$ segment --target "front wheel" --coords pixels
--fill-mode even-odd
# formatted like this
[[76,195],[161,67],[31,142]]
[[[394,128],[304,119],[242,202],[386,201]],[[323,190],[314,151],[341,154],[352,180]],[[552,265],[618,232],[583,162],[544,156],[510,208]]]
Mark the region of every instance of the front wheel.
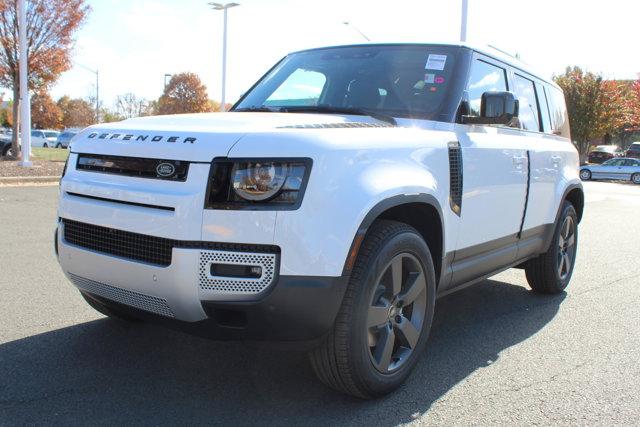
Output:
[[636,173],[631,176],[631,181],[635,184],[636,184],[640,185],[640,173]]
[[43,148],[48,148],[48,144],[47,143],[43,143],[43,147],[42,145]]
[[372,225],[361,247],[341,307],[332,330],[321,346],[311,352],[310,358],[313,369],[321,381],[330,387],[347,394],[362,398],[373,398],[389,393],[401,385],[412,371],[425,347],[432,323],[435,301],[435,269],[428,246],[416,230],[408,225],[393,221],[378,221]]
[[61,143],[57,143],[55,147],[56,148],[61,149],[59,148],[63,148],[62,144]]
[[590,180],[592,176],[591,172],[587,169],[582,169],[580,172],[580,179],[584,181]]
[[527,280],[532,290],[539,293],[554,294],[562,292],[567,286],[571,278],[574,267],[577,250],[578,235],[577,220],[577,215],[572,203],[564,202],[562,212],[556,225],[552,242],[547,251],[536,258],[528,261],[525,271]]

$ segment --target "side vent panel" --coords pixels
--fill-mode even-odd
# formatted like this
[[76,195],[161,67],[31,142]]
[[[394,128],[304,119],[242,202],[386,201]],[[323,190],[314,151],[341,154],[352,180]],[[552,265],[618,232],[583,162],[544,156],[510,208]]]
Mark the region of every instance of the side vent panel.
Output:
[[450,195],[449,197],[451,210],[459,216],[461,215],[461,209],[463,186],[463,173],[462,154],[460,145],[457,141],[448,143],[448,150],[450,174]]

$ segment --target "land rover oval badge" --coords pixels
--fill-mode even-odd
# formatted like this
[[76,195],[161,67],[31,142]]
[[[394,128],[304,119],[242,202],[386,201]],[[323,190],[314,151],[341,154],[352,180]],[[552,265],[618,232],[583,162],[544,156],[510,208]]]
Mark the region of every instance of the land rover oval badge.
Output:
[[171,177],[175,172],[175,167],[173,164],[164,162],[166,163],[161,163],[157,165],[156,170],[157,175],[160,177]]

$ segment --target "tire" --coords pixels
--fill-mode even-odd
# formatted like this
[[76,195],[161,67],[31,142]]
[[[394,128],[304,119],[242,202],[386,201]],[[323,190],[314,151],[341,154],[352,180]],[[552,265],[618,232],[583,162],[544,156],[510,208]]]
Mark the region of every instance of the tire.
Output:
[[48,144],[47,143],[43,143],[42,148],[48,148]]
[[579,174],[581,180],[586,181],[590,180],[592,176],[591,171],[590,171],[587,169],[582,169]]
[[577,214],[572,204],[565,201],[562,208],[562,212],[556,225],[552,241],[547,252],[528,262],[525,270],[527,281],[534,292],[546,294],[557,294],[563,292],[569,283],[575,264],[578,239]]
[[81,292],[81,294],[85,301],[94,309],[104,315],[108,317],[122,322],[133,323],[139,323],[143,321],[138,318],[129,315],[102,303]]
[[13,152],[12,145],[10,144],[3,150],[2,155],[5,157],[14,157],[13,154]]
[[362,243],[342,304],[332,329],[321,345],[310,353],[311,364],[318,378],[326,385],[343,393],[365,399],[378,397],[387,394],[400,386],[412,371],[425,347],[431,327],[435,303],[435,271],[429,248],[415,229],[403,223],[383,220],[374,222]]
[[635,184],[636,184],[640,185],[640,173],[634,173],[631,177],[631,181]]
[[56,148],[61,149],[59,148],[63,148],[62,144],[61,143],[57,143],[55,147]]

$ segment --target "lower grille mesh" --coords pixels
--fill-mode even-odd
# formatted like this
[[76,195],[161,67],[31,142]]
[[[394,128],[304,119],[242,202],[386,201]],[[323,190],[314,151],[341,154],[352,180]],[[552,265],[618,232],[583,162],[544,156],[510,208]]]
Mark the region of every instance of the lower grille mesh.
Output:
[[64,219],[64,237],[66,242],[85,248],[121,257],[163,266],[171,265],[171,260],[173,244],[171,240],[113,229]]
[[69,276],[74,285],[80,289],[104,298],[129,306],[157,314],[167,317],[175,317],[173,312],[164,299],[157,297],[147,295],[128,290],[119,288],[69,273]]

